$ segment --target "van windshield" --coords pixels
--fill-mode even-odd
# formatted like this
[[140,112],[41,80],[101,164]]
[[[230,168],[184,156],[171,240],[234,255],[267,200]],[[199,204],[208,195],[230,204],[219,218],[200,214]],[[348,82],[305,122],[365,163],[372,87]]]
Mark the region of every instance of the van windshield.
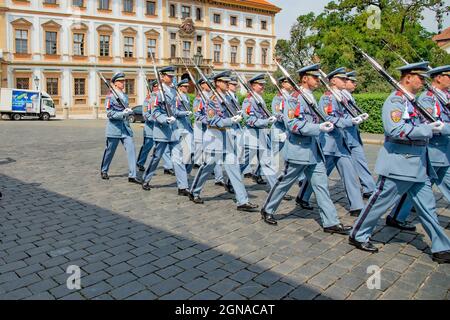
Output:
[[43,101],[45,106],[52,108],[54,108],[54,104],[52,100],[44,99]]

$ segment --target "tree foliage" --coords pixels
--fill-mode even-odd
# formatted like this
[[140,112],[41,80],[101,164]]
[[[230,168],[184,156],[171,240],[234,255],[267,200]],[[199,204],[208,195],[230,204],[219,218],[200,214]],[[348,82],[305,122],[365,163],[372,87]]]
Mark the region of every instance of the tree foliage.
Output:
[[[377,60],[394,76],[399,76],[396,67],[403,65],[397,55],[388,48],[383,41],[387,42],[389,46],[410,62],[426,60],[433,66],[445,64],[450,64],[450,55],[438,47],[431,39],[434,34],[427,31],[421,24],[424,10],[430,10],[436,12],[437,22],[442,28],[443,16],[449,12],[449,7],[445,5],[445,1],[439,0],[337,0],[329,3],[323,12],[318,15],[311,13],[299,16],[291,29],[291,38],[287,40],[279,40],[276,47],[276,53],[283,64],[293,72],[305,64],[320,61],[325,72],[328,72],[342,66],[358,71],[359,76],[359,92],[380,92],[392,90],[389,86],[353,49],[349,42],[356,44]],[[379,29],[368,28],[367,22],[371,17],[371,13],[367,11],[368,5],[377,5],[381,11],[381,24]]]

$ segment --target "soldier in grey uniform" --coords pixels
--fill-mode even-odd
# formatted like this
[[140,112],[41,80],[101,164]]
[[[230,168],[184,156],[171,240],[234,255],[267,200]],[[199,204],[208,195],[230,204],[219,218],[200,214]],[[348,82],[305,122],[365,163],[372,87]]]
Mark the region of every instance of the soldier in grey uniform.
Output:
[[128,107],[128,96],[123,92],[125,85],[125,74],[120,71],[113,75],[111,81],[112,85],[121,102],[121,104],[110,91],[106,97],[105,103],[108,121],[107,120],[106,133],[106,148],[103,157],[101,167],[101,177],[106,180],[109,179],[108,172],[111,163],[117,147],[120,141],[124,145],[127,155],[129,170],[128,181],[132,183],[141,183],[136,178],[136,160],[135,149],[133,139],[133,132],[128,121],[128,116],[133,113],[132,109]]
[[[429,123],[422,122],[415,108],[404,95],[402,91],[394,91],[384,103],[382,112],[385,140],[383,147],[379,151],[375,169],[379,176],[376,189],[355,223],[354,228],[349,238],[349,243],[362,250],[373,252],[379,251],[369,240],[379,219],[393,203],[398,202],[403,194],[407,193],[417,210],[419,218],[426,232],[431,239],[431,245],[432,259],[440,263],[450,263],[450,240],[439,223],[436,212],[436,202],[432,191],[430,179],[437,178],[427,153],[428,140],[435,134],[443,132],[445,125],[440,121]],[[401,75],[400,85],[413,96],[422,89],[428,68],[428,61],[403,66],[399,68]]]
[[[297,92],[292,95],[298,102],[294,104],[286,104],[287,112],[287,127],[289,132],[285,147],[286,163],[284,171],[270,192],[261,211],[262,219],[269,224],[277,224],[273,215],[285,195],[293,184],[298,180],[299,176],[305,175],[310,182],[315,193],[319,207],[323,230],[330,233],[348,234],[351,228],[340,223],[336,209],[331,199],[328,187],[328,180],[324,163],[325,159],[318,137],[320,132],[331,132],[335,127],[330,121],[319,123],[319,119],[302,96]],[[302,91],[316,104],[313,92],[319,85],[319,64],[303,67],[298,71],[301,83]]]
[[[375,181],[370,172],[365,154],[362,140],[360,135],[359,126],[355,125],[356,126],[351,126],[344,129],[356,171],[358,175],[362,188],[363,198],[369,198],[374,191],[376,186]],[[356,104],[355,100],[352,94],[356,88],[357,84],[356,73],[354,70],[346,74],[347,78],[345,88],[341,91],[342,95],[342,98],[352,102]],[[367,120],[369,115],[365,114],[363,120]]]
[[[431,163],[437,175],[437,179],[433,179],[431,182],[437,185],[446,199],[450,202],[450,111],[448,108],[450,101],[450,95],[448,90],[450,89],[450,65],[435,68],[427,72],[432,79],[432,84],[433,90],[426,90],[420,95],[419,100],[428,110],[432,114],[445,124],[444,128],[442,132],[433,134],[427,147]],[[410,213],[413,206],[412,200],[405,193],[391,212],[386,218],[386,224],[402,230],[415,231],[415,226],[407,222],[406,219]],[[436,95],[439,95],[439,99]]]
[[[137,162],[137,166],[140,171],[145,171],[145,163],[150,152],[154,144],[153,137],[153,132],[154,122],[151,113],[155,103],[158,90],[158,85],[156,80],[152,80],[150,83],[150,87],[152,88],[152,93],[147,95],[143,103],[142,109],[143,113],[143,117],[145,121],[144,126],[144,140],[139,153]],[[170,156],[169,147],[164,152],[162,157],[164,164],[164,174],[173,174],[173,165]]]
[[205,133],[204,163],[200,167],[192,184],[190,198],[194,203],[201,204],[205,202],[200,198],[200,194],[206,182],[208,176],[217,164],[223,163],[228,176],[235,192],[238,211],[254,211],[258,206],[249,202],[247,193],[243,183],[238,162],[234,152],[229,148],[233,145],[230,140],[230,136],[226,131],[237,125],[242,119],[241,115],[232,116],[220,102],[220,100],[225,100],[226,93],[228,89],[228,83],[230,80],[230,71],[224,71],[214,76],[215,85],[221,98],[216,97],[213,95],[210,100],[206,111],[207,115],[208,127]]
[[[320,139],[326,161],[325,165],[327,170],[327,175],[331,174],[332,170],[336,167],[343,183],[344,187],[350,206],[350,215],[357,217],[364,205],[358,177],[352,160],[351,153],[344,130],[345,128],[354,126],[359,124],[364,120],[359,116],[352,119],[346,112],[343,106],[341,106],[331,92],[327,91],[321,98],[319,102],[319,107],[328,115],[327,120],[332,122],[335,127],[333,131],[321,134]],[[345,87],[346,75],[345,68],[338,68],[326,76],[330,79],[331,88],[339,94],[341,90]],[[297,204],[303,208],[309,210],[313,210],[308,201],[313,191],[309,182],[305,181],[296,200]]]
[[[207,101],[203,101],[202,97],[199,93],[194,100],[193,105],[194,114],[195,118],[194,127],[194,163],[200,166],[203,162],[204,136],[207,129],[207,119],[206,110],[209,103],[209,99],[211,95],[211,90],[206,82],[202,79],[198,80],[199,85],[203,90],[202,92]],[[225,186],[222,168],[220,164],[217,164],[214,168],[214,174],[215,184],[221,186]]]
[[[153,137],[155,144],[154,150],[148,167],[144,174],[142,188],[147,191],[151,189],[150,182],[157,168],[159,162],[165,149],[169,147],[172,157],[178,189],[178,194],[184,196],[189,196],[188,177],[187,179],[186,165],[183,161],[181,146],[179,142],[180,138],[180,132],[177,125],[177,118],[182,117],[186,117],[190,111],[180,111],[176,105],[176,90],[173,85],[173,78],[175,75],[174,67],[170,66],[159,70],[161,77],[164,93],[162,91],[158,92],[152,116],[154,120]],[[167,105],[173,113],[173,117],[168,115],[163,100],[162,94],[164,94]]]
[[176,103],[179,113],[184,112],[185,116],[177,116],[177,124],[179,132],[180,138],[180,145],[182,152],[183,157],[183,161],[186,165],[186,170],[188,175],[192,171],[193,165],[194,150],[193,133],[193,128],[192,123],[190,118],[192,114],[190,107],[190,101],[188,95],[189,81],[188,79],[184,79],[177,84],[177,85],[180,96],[182,100],[181,102],[177,97],[177,103]]

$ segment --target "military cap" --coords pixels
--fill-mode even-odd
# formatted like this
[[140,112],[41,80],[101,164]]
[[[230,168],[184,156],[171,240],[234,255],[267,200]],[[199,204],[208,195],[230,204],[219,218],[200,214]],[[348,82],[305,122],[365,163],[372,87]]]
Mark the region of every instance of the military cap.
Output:
[[201,85],[206,82],[204,80],[203,78],[200,78],[197,82],[198,85]]
[[163,74],[170,76],[175,76],[175,68],[172,66],[166,66],[168,67],[164,67],[159,70],[160,73]]
[[111,79],[112,84],[113,83],[117,81],[121,81],[125,80],[125,74],[122,72],[119,72],[115,73]]
[[302,68],[297,71],[300,76],[309,75],[315,76],[319,77],[320,75],[319,68],[320,70],[320,64],[315,64],[307,66],[306,66]]
[[153,88],[153,87],[158,86],[158,83],[156,79],[154,80],[149,80],[149,86]]
[[327,77],[330,80],[335,77],[343,78],[345,79],[347,78],[347,74],[344,67],[340,67],[333,71],[328,74]]
[[236,76],[232,76],[231,78],[230,76],[230,81],[229,83],[234,85],[238,85],[238,80]]
[[446,66],[442,66],[434,68],[428,71],[428,75],[431,77],[435,77],[439,75],[446,75],[450,76],[450,65],[444,65]]
[[219,81],[230,82],[231,78],[231,72],[227,70],[228,71],[225,71],[218,73],[212,76],[214,81]]
[[266,84],[265,75],[264,73],[260,73],[262,74],[258,74],[252,78],[248,81],[251,84],[257,83],[262,84]]
[[288,81],[288,78],[284,76],[281,77],[280,76],[277,80],[279,84],[280,82],[280,84],[286,81]]
[[352,72],[347,72],[347,74],[346,75],[348,80],[354,81],[358,80],[356,78],[357,74],[356,71],[350,71]]
[[428,69],[429,70],[428,66],[429,62],[427,61],[423,61],[417,63],[407,64],[401,67],[397,68],[400,72],[401,70],[402,75],[407,74],[417,74],[423,77],[430,77],[427,73]]
[[189,86],[189,80],[186,78],[184,79],[179,82],[178,81],[177,87],[185,86]]

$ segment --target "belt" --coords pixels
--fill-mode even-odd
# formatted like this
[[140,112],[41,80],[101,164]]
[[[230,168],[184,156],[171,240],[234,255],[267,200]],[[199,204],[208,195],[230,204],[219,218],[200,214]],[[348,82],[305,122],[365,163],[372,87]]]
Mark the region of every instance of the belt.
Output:
[[208,129],[213,129],[221,131],[225,131],[229,128],[225,127],[220,127],[212,126],[208,125]]
[[396,139],[389,137],[385,137],[385,141],[388,142],[405,145],[412,146],[427,146],[428,144],[428,140],[406,140]]

